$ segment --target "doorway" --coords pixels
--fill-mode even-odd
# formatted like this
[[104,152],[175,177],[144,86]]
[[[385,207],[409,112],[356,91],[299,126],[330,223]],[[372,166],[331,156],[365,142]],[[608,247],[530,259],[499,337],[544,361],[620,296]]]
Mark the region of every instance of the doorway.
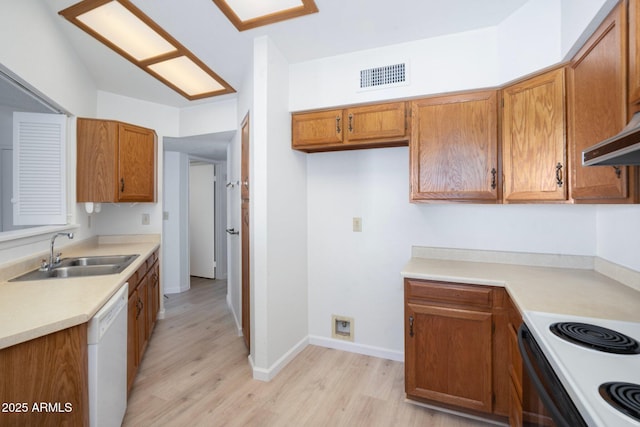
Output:
[[190,275],[210,279],[216,279],[215,226],[216,222],[215,213],[215,170],[213,164],[199,161],[191,161],[189,168],[189,247]]

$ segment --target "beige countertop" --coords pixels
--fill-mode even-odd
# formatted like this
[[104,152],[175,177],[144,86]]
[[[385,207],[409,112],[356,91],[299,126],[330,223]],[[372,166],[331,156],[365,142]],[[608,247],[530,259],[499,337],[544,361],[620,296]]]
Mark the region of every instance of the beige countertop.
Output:
[[535,311],[628,321],[640,322],[640,273],[618,267],[602,269],[608,271],[625,270],[619,275],[626,283],[621,282],[601,273],[596,270],[604,262],[588,257],[579,257],[533,254],[513,254],[501,252],[455,250],[414,247],[412,257],[402,271],[402,277],[450,282],[498,286],[505,287],[514,302],[522,312]]
[[93,316],[160,245],[160,235],[142,235],[138,236],[107,236],[93,238],[62,248],[63,257],[126,254],[140,254],[138,258],[119,274],[111,275],[33,281],[9,282],[8,279],[37,267],[39,257],[0,267],[0,349],[80,324],[88,322]]

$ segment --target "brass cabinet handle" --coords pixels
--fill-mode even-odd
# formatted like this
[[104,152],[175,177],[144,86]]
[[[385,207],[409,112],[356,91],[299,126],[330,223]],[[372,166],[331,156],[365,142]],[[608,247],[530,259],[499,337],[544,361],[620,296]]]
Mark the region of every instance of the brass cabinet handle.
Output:
[[413,328],[414,324],[414,320],[413,316],[410,316],[409,319],[409,333],[410,337],[412,337],[414,336],[414,332]]
[[562,167],[563,167],[561,163],[557,163],[556,168],[556,182],[558,186],[558,187],[562,187],[563,183],[562,171]]
[[620,166],[611,166],[614,168],[615,172],[616,175],[618,179],[621,179],[621,173],[622,171]]
[[340,124],[341,119],[338,115],[336,118],[336,133],[340,134],[341,133],[341,129]]
[[496,181],[497,175],[497,170],[494,168],[492,168],[491,171],[492,178],[491,183],[491,189],[496,189],[497,185],[497,179]]
[[349,132],[353,132],[353,115],[351,114],[349,114],[348,121],[348,128]]
[[124,192],[125,187],[125,183],[124,178],[121,178],[120,180],[121,184],[121,188],[120,191],[123,192]]

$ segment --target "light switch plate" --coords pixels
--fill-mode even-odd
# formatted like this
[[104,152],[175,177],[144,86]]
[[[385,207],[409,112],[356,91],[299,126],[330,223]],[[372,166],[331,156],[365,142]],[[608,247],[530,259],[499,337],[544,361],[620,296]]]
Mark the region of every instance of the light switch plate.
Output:
[[353,232],[362,232],[362,218],[360,217],[353,217]]

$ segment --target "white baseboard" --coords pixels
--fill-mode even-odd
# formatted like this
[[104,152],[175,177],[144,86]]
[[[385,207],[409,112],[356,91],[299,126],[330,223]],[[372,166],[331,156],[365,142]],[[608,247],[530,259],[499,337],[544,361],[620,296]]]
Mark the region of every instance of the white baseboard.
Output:
[[270,367],[266,369],[256,367],[253,362],[252,355],[249,355],[249,360],[253,373],[253,377],[254,379],[266,382],[270,381],[309,344],[309,338],[305,337],[295,345],[277,361]]
[[404,362],[404,352],[396,351],[378,347],[360,344],[320,336],[310,335],[309,338],[309,344],[355,353],[381,358],[395,361]]
[[226,301],[227,305],[233,316],[236,325],[237,331],[237,335],[239,336],[243,336],[242,327],[241,322],[240,322],[232,305],[229,292],[226,296]]

